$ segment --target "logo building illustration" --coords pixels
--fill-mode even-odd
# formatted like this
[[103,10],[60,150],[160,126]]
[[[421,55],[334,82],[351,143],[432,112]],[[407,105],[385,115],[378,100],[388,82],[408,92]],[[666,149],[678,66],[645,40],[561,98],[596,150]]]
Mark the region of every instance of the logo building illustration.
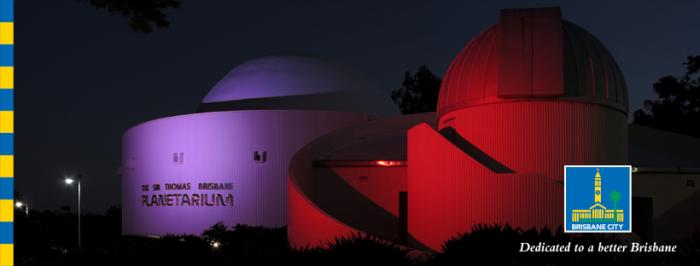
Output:
[[565,232],[631,232],[631,166],[565,166]]

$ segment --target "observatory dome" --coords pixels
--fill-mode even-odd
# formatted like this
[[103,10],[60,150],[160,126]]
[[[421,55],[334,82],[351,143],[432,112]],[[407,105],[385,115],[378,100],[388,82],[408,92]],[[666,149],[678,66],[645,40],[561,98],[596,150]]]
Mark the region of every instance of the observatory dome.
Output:
[[549,99],[558,99],[591,102],[606,105],[627,113],[627,88],[621,71],[611,54],[599,40],[587,31],[573,23],[561,19],[558,8],[544,8],[542,9],[518,9],[504,10],[499,23],[487,29],[476,37],[455,57],[445,74],[440,92],[438,107],[438,116],[459,109],[480,104],[518,100]]

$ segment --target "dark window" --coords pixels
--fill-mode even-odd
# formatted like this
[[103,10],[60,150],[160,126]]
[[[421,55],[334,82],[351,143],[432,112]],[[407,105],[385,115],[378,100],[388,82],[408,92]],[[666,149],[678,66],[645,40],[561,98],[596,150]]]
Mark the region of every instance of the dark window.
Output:
[[266,151],[255,151],[253,155],[253,160],[257,163],[265,163],[266,161]]

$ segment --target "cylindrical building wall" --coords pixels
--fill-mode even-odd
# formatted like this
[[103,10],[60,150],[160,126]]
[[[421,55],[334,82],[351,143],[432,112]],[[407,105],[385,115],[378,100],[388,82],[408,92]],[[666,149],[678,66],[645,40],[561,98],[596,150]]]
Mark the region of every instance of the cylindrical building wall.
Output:
[[332,130],[367,120],[367,114],[327,111],[267,110],[263,111],[235,111],[200,113],[153,120],[133,127],[123,136],[123,171],[122,175],[123,233],[136,235],[199,234],[217,222],[222,222],[228,226],[243,224],[271,227],[285,226],[287,219],[287,172],[290,159],[297,150],[310,141]]
[[477,105],[447,113],[440,118],[439,128],[452,127],[464,138],[517,173],[536,173],[557,181],[563,181],[563,166],[577,164],[627,164],[628,140],[627,114],[615,108],[588,102],[560,100],[534,100],[506,101],[495,103]]

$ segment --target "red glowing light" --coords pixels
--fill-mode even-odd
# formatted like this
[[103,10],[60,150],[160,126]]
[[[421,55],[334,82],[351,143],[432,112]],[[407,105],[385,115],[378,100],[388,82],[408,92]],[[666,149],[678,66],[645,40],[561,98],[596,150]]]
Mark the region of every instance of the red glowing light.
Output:
[[382,166],[388,166],[386,167],[393,166],[400,166],[401,164],[401,162],[397,161],[379,160],[376,160],[375,163],[375,165]]

